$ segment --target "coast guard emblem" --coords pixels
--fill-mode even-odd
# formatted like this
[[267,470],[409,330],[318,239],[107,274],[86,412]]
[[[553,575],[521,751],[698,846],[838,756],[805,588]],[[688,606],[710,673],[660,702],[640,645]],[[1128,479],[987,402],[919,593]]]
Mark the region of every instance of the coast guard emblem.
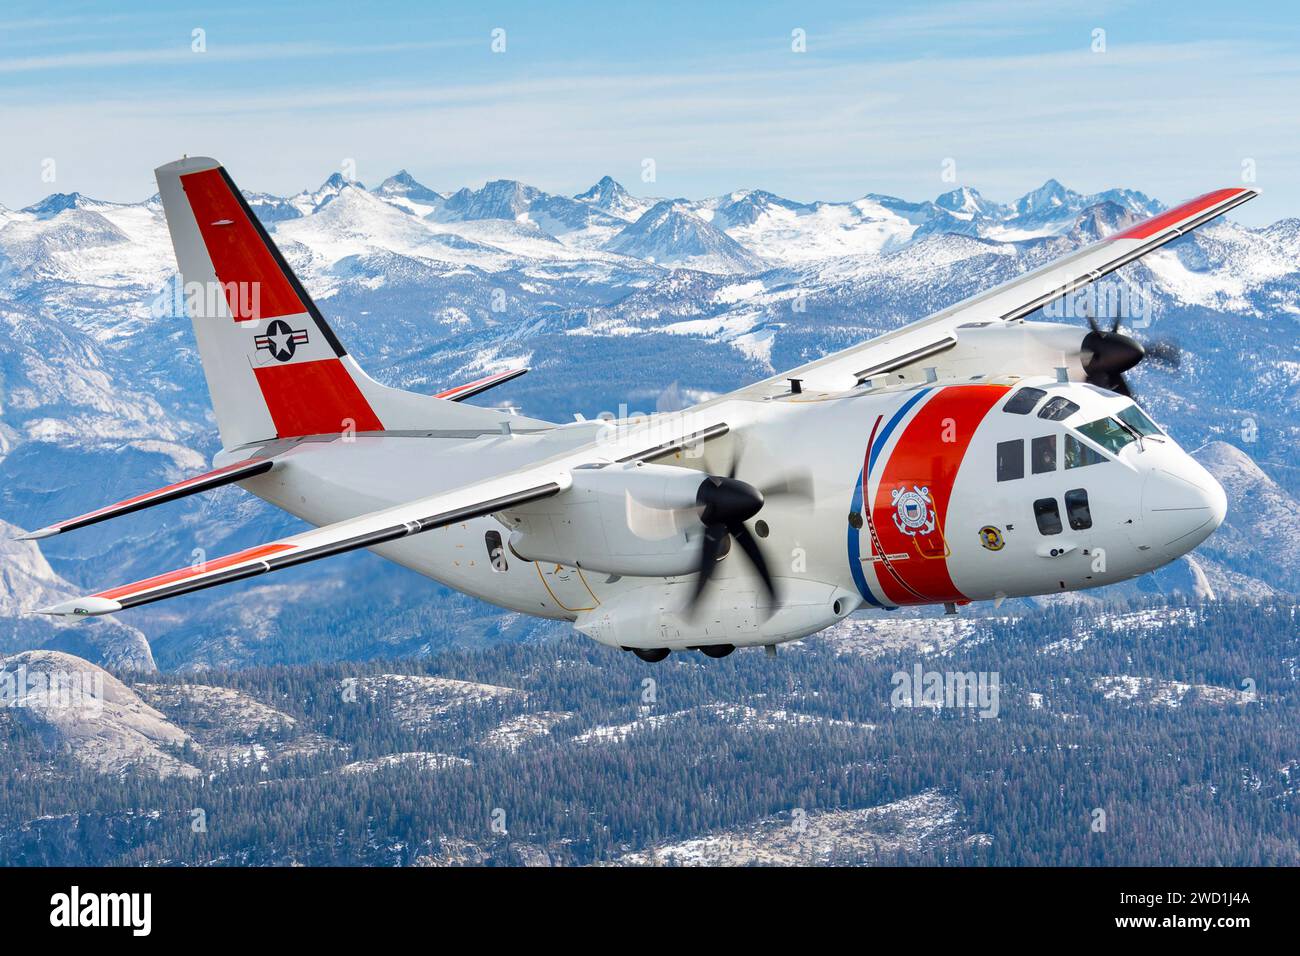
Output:
[[919,535],[924,536],[931,534],[935,530],[936,522],[929,487],[913,486],[910,491],[903,487],[892,490],[892,502],[895,508],[894,522],[899,531],[914,537]]

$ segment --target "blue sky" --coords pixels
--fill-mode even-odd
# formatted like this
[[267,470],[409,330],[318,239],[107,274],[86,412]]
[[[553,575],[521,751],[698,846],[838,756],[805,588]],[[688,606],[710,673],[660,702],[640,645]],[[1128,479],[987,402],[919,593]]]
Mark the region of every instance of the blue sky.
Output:
[[[519,4],[314,2],[309,4],[63,3],[8,0],[0,10],[0,203],[15,209],[56,190],[131,201],[153,193],[152,168],[186,153],[217,156],[244,187],[287,194],[314,185],[351,159],[359,179],[372,185],[403,166],[431,187],[447,189],[505,176],[573,194],[609,172],[638,194],[700,196],[757,186],[797,199],[851,199],[875,191],[921,200],[962,184],[1007,201],[1053,177],[1082,192],[1127,185],[1171,202],[1253,176],[1265,197],[1242,210],[1247,223],[1300,215],[1300,16],[1285,3],[1046,3],[999,0],[954,4],[742,3]],[[505,30],[505,52],[492,52],[492,30]],[[205,31],[206,52],[192,52],[193,30]],[[791,50],[796,28],[806,32],[806,53]],[[655,182],[642,182],[646,159],[654,160]],[[52,158],[55,182],[42,180]]]

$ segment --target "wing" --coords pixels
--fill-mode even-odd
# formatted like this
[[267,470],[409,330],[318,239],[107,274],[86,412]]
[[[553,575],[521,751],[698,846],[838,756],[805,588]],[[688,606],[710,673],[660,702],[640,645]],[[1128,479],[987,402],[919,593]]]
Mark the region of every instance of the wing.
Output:
[[714,423],[689,434],[684,427],[665,437],[663,429],[650,424],[607,441],[599,448],[592,444],[576,450],[572,455],[470,485],[353,518],[198,564],[60,603],[40,611],[52,615],[86,616],[110,613],[355,550],[362,549],[525,505],[560,493],[573,486],[572,469],[591,463],[651,462],[728,434],[726,423]]
[[567,472],[532,469],[374,512],[198,564],[44,608],[40,613],[81,616],[109,613],[362,548],[366,548],[500,511],[559,493],[572,483]]
[[804,387],[822,391],[843,391],[873,377],[914,363],[947,350],[956,344],[955,330],[962,326],[1005,324],[1027,316],[1039,308],[1135,260],[1259,195],[1250,188],[1227,188],[1208,193],[928,317],[740,390],[730,397],[769,395],[776,384],[785,389],[790,379],[800,379]]

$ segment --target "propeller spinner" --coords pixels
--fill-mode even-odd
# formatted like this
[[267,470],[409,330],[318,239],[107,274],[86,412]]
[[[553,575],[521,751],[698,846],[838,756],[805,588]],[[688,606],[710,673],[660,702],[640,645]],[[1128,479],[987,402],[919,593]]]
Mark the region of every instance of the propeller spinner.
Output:
[[1134,394],[1123,374],[1148,358],[1166,367],[1177,369],[1181,363],[1181,353],[1178,345],[1170,340],[1157,340],[1146,346],[1120,331],[1121,320],[1119,316],[1113,317],[1109,330],[1100,328],[1093,316],[1089,314],[1087,319],[1090,330],[1083,340],[1081,350],[1085,356],[1083,366],[1087,382],[1128,397]]

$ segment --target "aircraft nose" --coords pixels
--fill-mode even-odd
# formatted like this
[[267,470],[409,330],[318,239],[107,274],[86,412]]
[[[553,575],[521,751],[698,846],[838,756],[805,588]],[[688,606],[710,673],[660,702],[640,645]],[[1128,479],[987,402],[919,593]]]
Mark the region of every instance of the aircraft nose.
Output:
[[1171,558],[1188,553],[1212,534],[1225,519],[1227,507],[1226,494],[1217,481],[1203,468],[1189,457],[1178,467],[1159,466],[1148,472],[1143,489],[1143,527],[1149,544]]

